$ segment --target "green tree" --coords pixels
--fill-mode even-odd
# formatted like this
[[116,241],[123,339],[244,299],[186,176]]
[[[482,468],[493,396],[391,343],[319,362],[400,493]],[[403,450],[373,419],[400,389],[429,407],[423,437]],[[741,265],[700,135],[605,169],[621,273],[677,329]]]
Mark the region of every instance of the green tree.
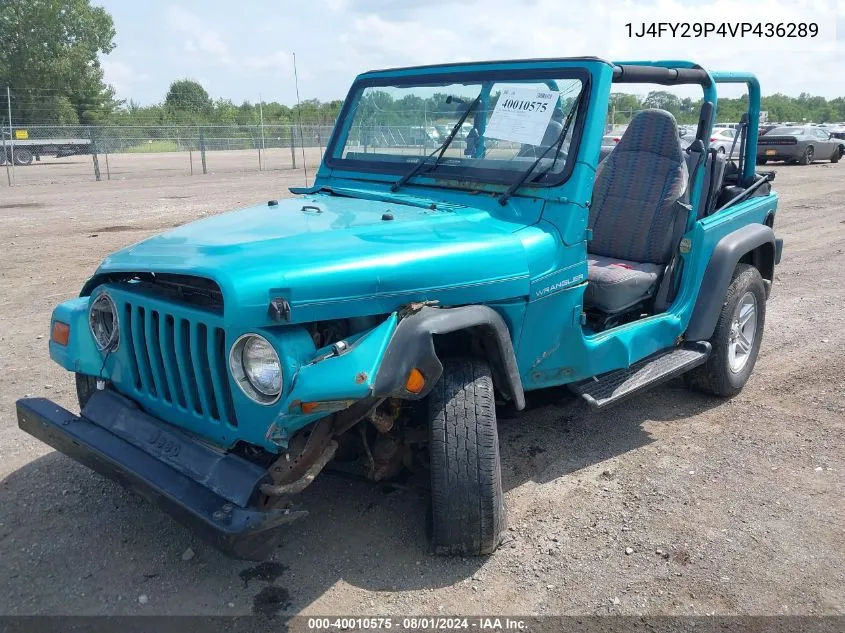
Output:
[[213,108],[213,103],[207,91],[196,81],[189,79],[183,79],[172,82],[165,98],[165,106],[171,110],[189,113],[197,113],[205,115],[210,114]]
[[112,18],[103,8],[91,6],[90,0],[0,0],[0,87],[11,86],[13,119],[25,123],[98,123],[115,108],[114,90],[105,84],[98,56],[113,51],[115,32]]
[[677,95],[664,91],[651,91],[643,101],[643,108],[655,108],[665,110],[677,116],[681,113],[681,100]]

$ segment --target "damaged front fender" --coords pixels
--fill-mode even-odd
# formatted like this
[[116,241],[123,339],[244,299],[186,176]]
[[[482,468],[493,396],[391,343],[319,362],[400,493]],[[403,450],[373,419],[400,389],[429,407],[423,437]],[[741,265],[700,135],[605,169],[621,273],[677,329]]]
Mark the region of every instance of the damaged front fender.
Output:
[[356,402],[373,396],[375,378],[399,321],[398,313],[393,313],[382,323],[333,353],[318,356],[316,361],[300,366],[294,377],[292,387],[267,435],[268,440],[284,448],[295,431],[333,412],[345,409]]

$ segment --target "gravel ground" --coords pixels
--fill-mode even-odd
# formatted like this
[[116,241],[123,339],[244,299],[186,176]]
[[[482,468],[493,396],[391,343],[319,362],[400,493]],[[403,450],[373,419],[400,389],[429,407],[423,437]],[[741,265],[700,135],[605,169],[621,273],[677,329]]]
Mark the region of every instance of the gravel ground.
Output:
[[13,402],[24,395],[46,396],[73,410],[76,406],[71,377],[48,359],[46,340],[51,307],[73,295],[109,252],[166,228],[218,211],[281,196],[301,175],[291,171],[0,187],[0,556],[0,614],[243,614],[265,612],[316,614],[845,614],[844,501],[845,354],[840,338],[845,331],[845,165],[775,166],[782,203],[775,229],[787,242],[770,303],[761,357],[747,388],[729,402],[690,393],[678,380],[599,415],[556,391],[533,394],[529,412],[499,422],[510,531],[502,548],[489,558],[443,559],[428,553],[425,534],[426,496],[415,491],[395,491],[327,474],[302,495],[313,514],[295,525],[269,565],[260,566],[226,559],[143,500],[102,479],[17,429]]

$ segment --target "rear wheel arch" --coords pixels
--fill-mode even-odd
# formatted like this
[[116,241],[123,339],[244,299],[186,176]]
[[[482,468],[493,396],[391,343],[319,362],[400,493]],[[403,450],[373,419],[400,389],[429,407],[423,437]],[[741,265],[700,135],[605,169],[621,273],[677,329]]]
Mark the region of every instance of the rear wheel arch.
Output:
[[742,256],[738,263],[749,264],[758,270],[764,281],[771,283],[774,278],[775,256],[775,247],[774,243],[766,242],[749,251]]
[[776,255],[776,241],[774,232],[770,226],[763,224],[749,224],[723,237],[715,247],[704,275],[685,336],[690,341],[708,340],[713,334],[718,320],[724,298],[738,264],[749,264],[758,270],[767,287],[767,294],[773,280]]

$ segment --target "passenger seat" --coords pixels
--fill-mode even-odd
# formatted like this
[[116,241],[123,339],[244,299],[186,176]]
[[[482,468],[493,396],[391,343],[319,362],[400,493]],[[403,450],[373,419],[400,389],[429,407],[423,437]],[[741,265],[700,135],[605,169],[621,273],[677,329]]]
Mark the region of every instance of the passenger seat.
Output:
[[653,109],[640,112],[634,117],[614,150],[598,167],[589,218],[592,239],[588,246],[588,284],[585,294],[585,306],[609,314],[621,312],[638,305],[653,297],[678,244],[688,213],[687,199],[688,171],[684,151],[681,147],[676,120],[668,111]]

